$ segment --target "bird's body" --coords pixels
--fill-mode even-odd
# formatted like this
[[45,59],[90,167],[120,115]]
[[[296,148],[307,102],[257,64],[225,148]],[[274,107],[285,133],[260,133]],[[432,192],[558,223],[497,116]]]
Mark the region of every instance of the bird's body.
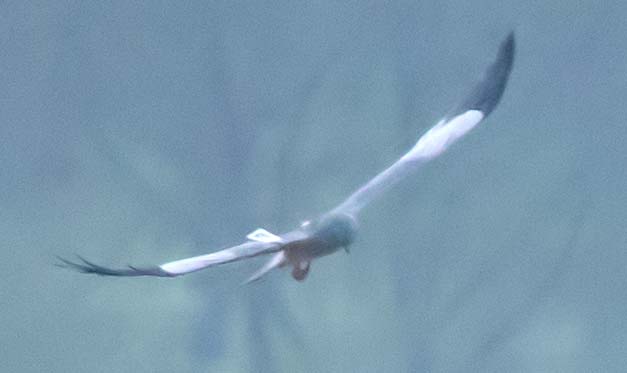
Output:
[[460,106],[425,133],[411,149],[396,162],[361,187],[335,208],[318,218],[284,234],[276,235],[259,228],[247,236],[247,241],[239,245],[213,253],[175,261],[148,268],[139,268],[131,266],[123,269],[114,269],[97,265],[79,257],[83,263],[76,263],[61,258],[63,265],[87,273],[111,276],[148,276],[173,277],[197,271],[209,267],[262,255],[271,255],[270,260],[258,271],[250,277],[248,281],[255,281],[273,269],[286,266],[292,268],[292,276],[301,282],[307,276],[312,261],[323,256],[329,255],[349,246],[356,237],[358,215],[363,208],[400,181],[417,171],[421,166],[440,155],[459,139],[465,135],[490,114],[499,102],[508,80],[514,59],[514,37],[511,33],[501,45],[495,61],[488,69],[484,78]]
[[357,222],[353,216],[346,214],[336,214],[330,213],[313,222],[307,221],[294,231],[278,236],[280,240],[277,244],[278,251],[262,269],[249,278],[249,282],[258,279],[273,268],[288,266],[292,268],[292,277],[301,282],[307,276],[311,263],[315,259],[332,254],[342,249],[347,249],[354,240],[357,233]]
[[[315,259],[335,253],[343,248],[346,249],[353,242],[357,232],[357,222],[352,216],[344,214],[329,214],[321,218],[318,222],[306,224],[299,229],[304,230],[307,238],[291,242],[285,245],[282,249],[285,257],[286,263],[297,269],[307,268],[308,271],[311,262]],[[299,278],[293,273],[293,277],[300,280],[305,278]]]

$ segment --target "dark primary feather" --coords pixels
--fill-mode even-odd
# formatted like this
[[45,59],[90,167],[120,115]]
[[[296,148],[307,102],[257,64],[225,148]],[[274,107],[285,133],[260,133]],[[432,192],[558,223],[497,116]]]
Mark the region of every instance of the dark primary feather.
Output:
[[148,276],[171,277],[173,276],[158,267],[140,268],[129,265],[128,268],[120,269],[109,268],[98,265],[87,260],[82,257],[77,255],[77,258],[83,263],[74,262],[61,257],[56,257],[63,263],[57,265],[64,268],[72,269],[79,272],[99,275],[104,276],[122,276],[126,277],[133,276]]
[[455,110],[454,115],[456,115],[473,109],[481,111],[485,117],[489,115],[500,101],[508,80],[512,68],[515,51],[515,39],[514,34],[512,31],[505,40],[501,44],[495,62],[488,68],[482,81],[475,86],[465,101]]

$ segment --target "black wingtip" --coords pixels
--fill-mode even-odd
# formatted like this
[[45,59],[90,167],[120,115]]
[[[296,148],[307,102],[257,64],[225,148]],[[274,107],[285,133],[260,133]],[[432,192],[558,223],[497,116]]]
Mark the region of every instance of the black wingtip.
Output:
[[516,44],[514,31],[511,31],[501,43],[495,61],[488,68],[482,81],[477,84],[467,99],[456,112],[459,113],[469,110],[480,110],[486,117],[492,112],[499,102],[502,96],[508,81],[512,68],[515,55]]
[[79,255],[76,254],[77,260],[76,262],[57,256],[59,263],[54,263],[58,267],[73,270],[81,273],[92,274],[103,276],[129,277],[146,276],[169,277],[173,277],[175,276],[157,267],[141,268],[129,265],[127,269],[118,269],[110,268],[98,265],[90,261]]
[[512,29],[508,34],[506,38],[502,41],[498,52],[497,61],[502,60],[507,62],[508,70],[512,71],[511,70],[514,58],[516,46],[515,33]]

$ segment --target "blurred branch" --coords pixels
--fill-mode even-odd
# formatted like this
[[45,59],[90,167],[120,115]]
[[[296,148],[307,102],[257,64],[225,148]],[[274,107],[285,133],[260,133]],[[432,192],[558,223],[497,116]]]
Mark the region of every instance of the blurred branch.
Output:
[[[484,371],[491,355],[525,327],[542,306],[549,300],[559,286],[565,276],[572,268],[574,259],[579,253],[582,248],[579,244],[585,223],[592,210],[592,196],[588,193],[582,193],[583,197],[577,205],[578,209],[572,217],[571,226],[571,234],[564,243],[551,270],[547,273],[527,298],[507,317],[496,325],[492,332],[488,333],[483,342],[476,349],[473,356]],[[563,194],[563,190],[557,193]]]
[[[285,298],[285,293],[277,290],[278,284],[274,283],[274,278],[271,274],[264,279],[266,283],[261,286],[253,283],[255,295],[246,297],[247,309],[248,328],[252,342],[248,345],[249,351],[250,365],[260,372],[275,372],[279,368],[276,361],[276,348],[273,344],[268,331],[272,328],[281,330],[291,339],[290,345],[302,348],[304,339],[296,322],[286,306],[289,302]],[[279,171],[278,179],[270,181],[271,185],[265,185],[257,186],[267,190],[272,190],[276,195],[272,213],[273,219],[281,226],[287,225],[286,218],[290,217],[294,207],[288,202],[292,200],[288,195],[292,190],[297,192],[298,188],[284,190],[285,180],[291,180],[300,167],[293,163],[293,152],[301,146],[297,145],[304,140],[301,136],[304,119],[313,97],[321,86],[332,62],[317,64],[317,68],[303,84],[298,85],[295,89],[294,100],[286,106],[295,108],[291,114],[280,136],[276,141],[276,146],[279,150],[278,164],[267,166],[276,167]],[[256,215],[266,215],[264,211],[258,211]]]

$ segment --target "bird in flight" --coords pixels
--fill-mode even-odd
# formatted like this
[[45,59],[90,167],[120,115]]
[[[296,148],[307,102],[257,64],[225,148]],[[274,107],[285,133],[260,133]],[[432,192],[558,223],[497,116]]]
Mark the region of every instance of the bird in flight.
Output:
[[464,101],[419,138],[416,144],[397,161],[357,190],[336,207],[317,218],[304,223],[294,230],[281,234],[274,234],[264,229],[257,229],[246,236],[246,241],[238,245],[219,251],[208,254],[174,261],[156,266],[144,268],[132,266],[117,269],[101,266],[79,256],[76,262],[61,258],[61,266],[87,273],[108,276],[144,276],[175,277],[219,265],[268,254],[269,260],[249,278],[247,282],[256,281],[275,268],[290,267],[293,278],[301,282],[306,278],[313,260],[347,248],[354,240],[357,233],[359,212],[367,205],[400,181],[415,172],[424,164],[437,157],[476,126],[492,112],[500,100],[507,83],[512,68],[515,50],[514,34],[510,33],[500,45],[495,61],[489,66],[483,78],[474,88]]

